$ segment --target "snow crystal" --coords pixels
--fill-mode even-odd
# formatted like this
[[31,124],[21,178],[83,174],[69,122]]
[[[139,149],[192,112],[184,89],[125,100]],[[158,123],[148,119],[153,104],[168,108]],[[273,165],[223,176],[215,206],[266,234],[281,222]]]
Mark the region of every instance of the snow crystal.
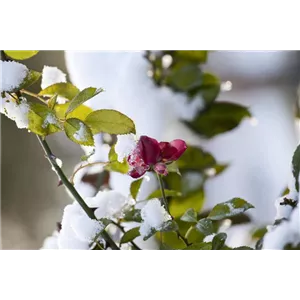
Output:
[[13,61],[0,61],[0,92],[5,91],[9,92],[15,89],[16,88],[18,88],[28,74],[28,70],[26,66],[20,63]]
[[126,157],[133,151],[136,146],[136,142],[135,135],[131,134],[127,134],[125,135],[118,135],[117,143],[116,143],[115,147],[115,151],[118,157],[118,161],[121,162],[123,161],[125,157]]
[[[44,89],[47,87],[57,83],[64,82],[65,84],[66,80],[66,74],[64,73],[56,67],[54,67],[44,66],[42,73],[42,75],[41,88]],[[62,104],[66,103],[66,99],[62,97],[58,97],[57,99],[57,103]]]
[[278,250],[282,249],[288,244],[292,244],[294,247],[300,243],[300,217],[299,206],[293,210],[289,220],[283,221],[278,225],[269,229],[270,231],[264,236],[263,245],[263,250],[267,249]]
[[128,207],[129,203],[129,198],[128,198],[117,192],[112,190],[107,190],[109,191],[99,191],[95,197],[85,199],[87,204],[91,207],[96,208],[95,212],[94,213],[97,219],[106,218],[110,219],[114,218],[118,218],[121,217],[125,209]]
[[213,234],[206,236],[203,240],[203,242],[209,243],[207,242],[212,242],[213,239],[216,234],[214,233]]
[[146,205],[141,209],[141,216],[143,221],[140,227],[140,232],[143,237],[147,236],[151,231],[151,229],[155,229],[155,230],[159,231],[165,222],[171,220],[171,217],[167,212],[160,202],[159,199],[153,199],[148,201]]
[[103,224],[102,224],[95,220],[90,219],[78,204],[75,201],[74,203],[65,207],[62,222],[62,228],[59,234],[58,239],[58,245],[59,249],[89,249],[91,243],[98,233],[103,230]]
[[44,120],[42,127],[45,128],[49,127],[47,126],[51,124],[53,125],[57,125],[58,123],[56,117],[54,115],[49,113]]
[[80,127],[73,135],[73,136],[77,141],[86,142],[88,138],[87,135],[88,134],[86,125],[84,123],[80,123]]
[[0,109],[1,113],[5,114],[10,119],[15,121],[18,128],[22,129],[23,128],[28,128],[28,118],[29,106],[25,98],[21,97],[21,102],[22,103],[18,104],[10,97],[4,97],[6,98],[1,98],[1,107]]

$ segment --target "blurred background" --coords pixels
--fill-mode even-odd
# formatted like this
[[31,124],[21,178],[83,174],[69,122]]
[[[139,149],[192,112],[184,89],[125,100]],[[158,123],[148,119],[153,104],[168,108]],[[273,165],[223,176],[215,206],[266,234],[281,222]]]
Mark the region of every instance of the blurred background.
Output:
[[[254,117],[252,120],[242,123],[238,128],[209,140],[201,141],[205,148],[213,154],[219,162],[230,163],[230,167],[224,173],[210,181],[206,187],[207,207],[237,196],[243,198],[254,204],[257,209],[253,213],[253,222],[260,226],[273,221],[275,212],[273,202],[286,187],[288,179],[292,154],[299,140],[299,130],[295,121],[295,108],[298,97],[297,92],[300,76],[300,51],[259,51],[255,52],[217,51],[211,53],[206,68],[217,75],[231,87],[220,95],[219,99],[243,104],[249,107]],[[71,202],[63,187],[57,187],[58,180],[44,156],[35,136],[24,130],[18,130],[13,122],[1,114],[1,232],[3,249],[40,249],[45,238],[52,233],[61,219],[64,206]],[[147,101],[156,96],[155,86],[152,92],[145,95],[139,88],[143,81],[147,84],[146,70],[141,69],[137,64],[128,64],[125,52],[85,52],[41,51],[38,55],[27,61],[25,65],[34,70],[41,71],[44,65],[56,66],[69,75],[69,79],[80,88],[96,85],[106,89],[110,97],[123,96],[126,105],[126,94],[113,95],[108,91],[127,85],[134,95]],[[55,154],[63,161],[66,174],[70,175],[83,153],[82,148],[66,139],[62,133],[49,137],[49,142]],[[37,93],[39,87],[35,86]]]

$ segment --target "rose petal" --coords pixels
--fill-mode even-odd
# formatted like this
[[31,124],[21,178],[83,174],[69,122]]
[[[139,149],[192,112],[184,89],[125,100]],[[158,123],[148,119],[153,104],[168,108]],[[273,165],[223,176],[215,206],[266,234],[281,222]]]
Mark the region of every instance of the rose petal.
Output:
[[156,165],[155,163],[154,170],[155,172],[161,175],[166,176],[168,173],[166,165],[163,163],[157,163]]
[[177,149],[177,151],[170,159],[171,161],[175,161],[176,160],[184,153],[187,148],[187,147],[186,143],[182,140],[181,139],[177,139],[172,141],[171,140],[170,145],[173,147]]
[[158,141],[147,136],[141,136],[139,141],[137,147],[139,150],[141,158],[144,160],[145,164],[149,165],[153,165],[159,161],[160,157],[160,149]]
[[165,161],[169,161],[177,152],[177,148],[176,148],[169,143],[167,142],[160,142],[159,144],[161,151],[161,159]]

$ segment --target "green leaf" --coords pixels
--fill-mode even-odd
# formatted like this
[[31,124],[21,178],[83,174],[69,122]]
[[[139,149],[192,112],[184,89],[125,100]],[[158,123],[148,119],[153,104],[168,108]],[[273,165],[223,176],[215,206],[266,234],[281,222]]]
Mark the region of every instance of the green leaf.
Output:
[[220,174],[225,170],[226,170],[229,165],[227,164],[217,164],[214,166],[212,167],[214,168],[216,173],[215,174],[214,176],[216,176]]
[[179,51],[174,51],[174,57],[181,59],[187,60],[193,62],[200,63],[204,63],[207,61],[208,51],[198,50],[181,50]]
[[193,208],[189,208],[183,215],[180,219],[181,220],[185,222],[195,222],[196,224],[197,220],[197,213]]
[[160,240],[160,236],[162,236],[162,240],[164,244],[173,249],[181,249],[185,248],[185,243],[178,237],[177,233],[173,231],[168,231],[170,232],[162,232],[156,233],[156,237],[159,241]]
[[29,124],[28,129],[32,132],[34,133],[42,136],[46,136],[53,133],[58,132],[62,130],[62,126],[56,116],[54,112],[46,106],[38,103],[30,103],[30,109],[28,114]]
[[67,110],[66,111],[66,115],[73,111],[82,104],[92,98],[99,94],[99,93],[103,91],[103,89],[102,88],[98,89],[93,87],[89,87],[79,92],[70,102],[70,104]]
[[220,89],[220,82],[219,78],[212,74],[208,73],[204,73],[201,87],[199,89],[200,93],[207,104],[209,104],[216,100],[217,96],[219,95]]
[[102,132],[113,134],[121,134],[136,133],[134,122],[129,118],[125,115],[115,110],[104,109],[100,110],[97,110],[88,115],[85,121],[87,125],[91,128],[93,133],[96,134]]
[[255,207],[241,198],[234,198],[230,200],[223,203],[218,204],[213,208],[208,217],[209,219],[214,220],[220,220],[240,214],[250,209]]
[[[81,106],[77,108],[72,112],[68,115],[67,119],[70,118],[76,118],[82,121],[84,121],[88,115],[92,112],[92,109],[84,105],[81,105]],[[63,119],[65,118],[65,113],[69,105],[69,101],[68,103],[62,104],[56,104],[54,108],[55,111],[58,118]]]
[[47,103],[49,108],[52,110],[53,110],[56,104],[57,99],[58,95],[56,94],[50,98]]
[[89,127],[82,121],[78,119],[74,118],[68,118],[64,124],[64,128],[66,133],[69,139],[78,144],[88,146],[93,146],[94,144],[93,135]]
[[246,117],[251,117],[249,110],[245,107],[234,103],[226,102],[215,102],[205,110],[201,111],[198,115],[193,121],[189,122],[185,122],[189,127],[201,135],[205,137],[210,138],[214,136],[231,130],[237,127],[242,120]]
[[162,227],[160,231],[163,232],[177,231],[178,229],[178,225],[174,220],[170,220],[166,222],[165,222]]
[[264,237],[264,236],[267,232],[267,227],[265,226],[266,227],[262,227],[255,230],[252,234],[252,238],[256,239],[260,239]]
[[27,88],[33,84],[40,78],[41,74],[41,73],[36,71],[30,70],[29,71],[27,74],[27,75],[19,87],[16,89],[14,90],[19,90]]
[[133,228],[126,232],[124,234],[122,237],[120,242],[121,244],[130,242],[132,241],[139,236],[140,236],[140,232],[139,231],[140,227],[137,227]]
[[112,162],[116,161],[118,160],[118,156],[115,151],[115,145],[112,145],[109,152],[109,161]]
[[300,164],[300,146],[299,144],[295,151],[293,155],[292,162],[292,169],[293,175],[295,179],[295,187],[298,192],[299,192],[299,182]]
[[140,178],[140,179],[133,181],[130,186],[130,191],[132,198],[136,200],[136,198],[138,194],[140,187],[143,181],[143,178]]
[[210,243],[200,242],[202,243],[196,243],[185,248],[182,250],[212,250],[212,243],[208,242]]
[[[172,190],[164,189],[165,195],[167,197],[181,197],[181,193],[177,191]],[[162,198],[162,193],[160,189],[158,190],[157,190],[151,193],[147,198],[147,200],[155,198]]]
[[209,219],[205,218],[200,220],[199,220],[195,227],[198,231],[202,233],[206,236],[210,235],[214,233],[214,229],[212,221]]
[[216,162],[213,156],[209,153],[205,152],[200,148],[199,148],[192,146],[188,146],[186,150],[182,156],[181,156],[177,162],[178,167],[182,170],[197,171],[201,171],[207,168],[212,167],[216,164]]
[[37,50],[4,50],[5,54],[11,58],[17,60],[23,60],[28,59],[36,55],[39,51]]
[[219,250],[224,246],[227,236],[227,234],[225,233],[218,233],[220,234],[215,235],[212,241],[212,250]]
[[106,164],[104,168],[109,171],[118,172],[118,173],[127,174],[129,170],[129,166],[125,158],[122,163],[118,161],[111,161],[110,163]]
[[175,249],[168,245],[164,243],[161,243],[160,246],[160,250],[175,250]]
[[171,200],[169,203],[169,208],[171,215],[175,218],[180,218],[184,213],[187,209],[192,208],[198,213],[201,209],[203,205],[204,201],[204,191],[201,189],[192,192],[187,195],[187,196],[179,198],[171,198]]
[[124,215],[123,219],[126,221],[130,222],[133,221],[131,222],[136,222],[140,223],[142,221],[141,214],[141,210],[139,209],[132,209],[130,210],[125,212]]
[[172,68],[172,71],[166,79],[166,83],[175,89],[176,91],[187,92],[194,89],[199,87],[202,83],[202,73],[200,69],[197,65],[193,64],[179,63]]
[[59,96],[60,96],[69,100],[72,100],[80,91],[78,88],[70,83],[56,83],[40,91],[39,95],[42,96],[52,96],[56,94]]

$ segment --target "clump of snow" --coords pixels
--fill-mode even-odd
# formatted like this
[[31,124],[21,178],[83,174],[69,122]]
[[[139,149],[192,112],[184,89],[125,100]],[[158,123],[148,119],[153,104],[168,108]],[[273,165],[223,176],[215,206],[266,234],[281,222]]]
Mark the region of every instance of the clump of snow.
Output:
[[29,123],[28,116],[29,108],[30,108],[25,98],[23,97],[20,98],[21,102],[18,104],[10,97],[6,96],[5,98],[1,98],[1,107],[0,109],[1,113],[5,114],[10,119],[15,121],[18,128],[22,129],[23,128],[28,128],[28,121]]
[[283,204],[285,198],[289,199],[288,195],[280,198],[275,201],[276,213],[277,211],[276,215],[275,220],[278,220],[284,218],[288,219],[289,218],[291,213],[293,209],[293,207],[292,206],[287,204]]
[[65,207],[62,222],[62,228],[59,234],[58,239],[58,249],[89,249],[95,238],[104,228],[104,225],[99,222],[95,220],[90,219],[87,215],[75,201],[74,203]]
[[57,120],[57,119],[54,114],[49,113],[44,120],[42,127],[45,128],[49,127],[47,126],[51,124],[52,125],[59,125],[59,124]]
[[269,232],[265,234],[263,242],[263,249],[268,249],[279,250],[284,248],[287,244],[291,244],[296,247],[300,242],[300,217],[299,206],[292,211],[292,212],[289,220],[282,221],[279,225],[269,228],[268,227]]
[[206,236],[203,240],[203,242],[209,243],[207,242],[212,242],[213,239],[216,234],[214,233],[213,234]]
[[4,91],[9,92],[19,87],[28,74],[28,68],[24,65],[20,63],[13,61],[0,61],[0,92]]
[[88,139],[88,134],[87,127],[84,123],[80,123],[80,127],[79,128],[73,135],[73,136],[77,141],[86,142]]
[[105,218],[110,219],[116,218],[120,218],[123,214],[130,204],[130,199],[115,191],[111,190],[107,191],[99,191],[95,197],[87,198],[85,199],[87,204],[91,207],[96,209],[94,213],[97,219]]
[[[56,67],[44,66],[42,73],[42,75],[41,88],[44,89],[54,84],[62,82],[66,83],[66,74],[64,73]],[[59,96],[57,99],[57,103],[62,104],[66,103],[66,99],[62,97]]]
[[58,248],[58,238],[59,234],[58,231],[55,230],[52,234],[51,236],[47,237],[44,241],[42,246],[40,250],[57,250]]
[[135,135],[131,134],[128,134],[124,135],[118,135],[117,143],[116,143],[115,147],[115,151],[118,157],[118,161],[121,162],[123,162],[124,158],[125,158],[133,151],[136,146],[137,141],[136,140]]
[[146,205],[141,209],[141,214],[142,220],[143,220],[141,224],[140,229],[141,236],[145,237],[150,234],[151,230],[154,229],[157,231],[161,230],[164,223],[172,219],[160,202],[159,199],[153,199],[148,201]]

